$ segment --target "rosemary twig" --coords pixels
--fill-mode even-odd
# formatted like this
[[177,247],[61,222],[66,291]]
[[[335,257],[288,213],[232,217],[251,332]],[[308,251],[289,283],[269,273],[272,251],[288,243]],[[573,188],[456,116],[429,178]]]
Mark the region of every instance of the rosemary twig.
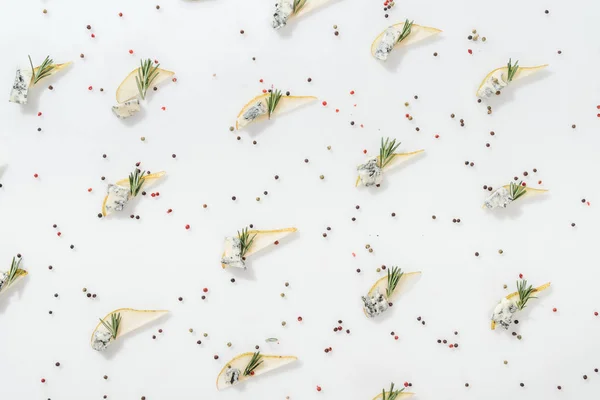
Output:
[[160,64],[159,63],[154,66],[151,59],[147,59],[145,60],[140,60],[140,68],[138,69],[138,73],[136,77],[136,81],[139,93],[142,99],[145,99],[146,93],[148,89],[153,81],[159,74],[158,68]]
[[510,182],[509,188],[510,196],[513,201],[524,195],[526,192],[526,188],[519,182],[518,184],[513,182]]
[[241,232],[239,230],[238,233],[238,237],[240,241],[241,253],[241,257],[244,257],[246,253],[250,248],[256,236],[254,233],[251,237],[249,231],[248,233],[248,228],[244,228]]
[[7,278],[5,282],[4,283],[3,288],[8,288],[14,281],[17,278],[20,264],[22,259],[18,257],[18,262],[15,257],[13,257],[10,269],[8,272]]
[[507,78],[507,82],[511,82],[519,67],[518,65],[518,61],[517,60],[513,66],[510,58],[509,61],[507,64],[508,71]]
[[250,361],[246,367],[243,374],[245,376],[254,375],[254,370],[263,362],[262,358],[263,356],[259,353],[261,352],[255,352],[252,357]]
[[404,391],[405,387],[398,390],[394,390],[394,384],[392,381],[390,388],[386,396],[386,394],[385,389],[382,390],[382,400],[396,400],[400,394]]
[[410,23],[408,19],[406,19],[401,33],[397,41],[396,40],[396,44],[400,42],[405,39],[408,35],[410,35],[412,27],[414,21],[410,21]]
[[121,314],[119,313],[114,313],[112,314],[111,315],[111,322],[107,322],[101,319],[100,320],[101,322],[104,326],[110,333],[113,339],[116,339],[119,329],[121,321]]
[[398,148],[401,142],[396,143],[396,139],[391,140],[388,138],[385,139],[381,138],[380,154],[379,159],[379,167],[382,169],[393,159],[395,150]]
[[267,99],[267,107],[268,117],[270,120],[272,114],[277,106],[282,96],[282,92],[280,90],[272,89],[270,93],[268,98]]
[[308,0],[294,0],[293,3],[293,8],[292,13],[294,13],[294,14],[300,11],[305,5],[307,1]]
[[517,302],[517,306],[519,310],[523,310],[526,306],[527,301],[531,299],[535,299],[536,297],[531,295],[536,292],[532,285],[527,286],[527,280],[517,281],[517,290],[519,295],[519,299]]
[[387,274],[387,279],[386,298],[390,298],[398,284],[403,274],[400,268],[396,267],[392,267],[391,270],[389,268]]
[[34,67],[30,56],[28,56],[32,70],[32,76],[33,84],[35,84],[42,79],[50,75],[50,73],[55,67],[52,59],[47,56],[40,66],[36,72]]
[[143,184],[145,181],[144,173],[140,169],[136,167],[136,168],[129,176],[130,192],[133,197],[137,196],[137,195],[141,189]]

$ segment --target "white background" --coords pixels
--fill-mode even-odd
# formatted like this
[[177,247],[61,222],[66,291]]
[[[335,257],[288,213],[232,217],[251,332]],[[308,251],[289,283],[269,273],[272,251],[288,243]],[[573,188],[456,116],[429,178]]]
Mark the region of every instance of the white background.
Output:
[[[30,275],[0,301],[0,384],[3,400],[129,399],[285,399],[370,399],[392,382],[411,381],[419,400],[496,399],[594,399],[599,397],[600,333],[597,251],[599,205],[598,168],[598,4],[590,1],[399,1],[386,21],[381,1],[342,0],[295,21],[277,33],[269,27],[274,1],[209,0],[154,2],[144,1],[4,0],[0,14],[0,77],[7,99],[17,66],[51,55],[56,62],[75,61],[72,67],[33,88],[28,106],[0,101],[0,259],[7,270],[12,256],[21,252]],[[166,84],[143,105],[144,112],[125,122],[113,117],[114,92],[121,80],[145,58],[159,59],[162,67],[175,71],[179,82]],[[298,232],[275,249],[253,258],[247,271],[232,272],[219,267],[223,238],[250,223],[263,230],[296,225]],[[104,355],[89,348],[89,337],[99,318],[119,307],[170,309],[172,315],[126,338]],[[272,84],[293,94],[319,96],[318,103],[239,133],[228,132],[241,106]],[[143,197],[121,216],[97,219],[107,183],[126,177],[138,160],[150,171],[166,170],[168,175],[157,187],[159,198]],[[257,345],[266,353],[298,355],[298,363],[221,393],[215,390],[216,375],[228,359]],[[385,317],[370,321],[362,314],[360,297],[380,275],[374,270],[383,263],[424,274]],[[354,189],[355,166],[364,160],[363,148],[375,155],[382,135],[402,140],[401,152],[424,148],[426,154],[387,176],[380,190]],[[508,331],[489,331],[489,316],[496,302],[513,288],[520,272],[535,286],[551,280],[553,288],[531,302],[516,327],[524,340],[516,340]],[[393,53],[385,66],[369,55],[370,42],[389,24],[406,19],[444,30],[436,39]],[[518,82],[490,102],[495,112],[487,116],[485,103],[477,104],[474,93],[485,74],[511,58],[523,66],[550,63],[546,72]],[[499,187],[528,170],[527,184],[551,189],[546,196],[516,203],[506,210],[482,210],[483,184]],[[473,27],[489,40],[485,43],[466,40]],[[435,342],[444,338],[461,345],[453,350]],[[339,318],[350,334],[332,332]],[[94,301],[85,297],[82,287],[99,296]],[[202,287],[209,287],[208,300],[201,301]],[[266,337],[279,337],[279,344],[266,344]]]

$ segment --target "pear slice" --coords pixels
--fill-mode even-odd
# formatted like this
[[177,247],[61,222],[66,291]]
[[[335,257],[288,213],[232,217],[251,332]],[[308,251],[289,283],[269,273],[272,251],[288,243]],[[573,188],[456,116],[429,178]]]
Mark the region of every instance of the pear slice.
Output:
[[[550,190],[545,189],[533,188],[526,186],[524,186],[525,190],[525,194],[524,194],[518,198],[521,198],[532,197],[536,195],[542,194],[547,192]],[[510,184],[506,185],[503,185],[503,188],[510,191]],[[485,201],[483,205],[482,203],[482,208],[485,208]]]
[[[297,360],[297,357],[293,356],[263,355],[261,359],[263,361],[254,371],[254,375],[244,376],[243,373],[253,356],[253,352],[246,352],[235,357],[227,363],[220,372],[217,378],[216,383],[217,389],[220,390],[240,383],[249,379],[254,378],[265,373],[291,363]],[[232,385],[227,383],[226,382],[225,374],[228,368],[229,367],[236,368],[241,371],[238,381]]]
[[[50,71],[48,75],[41,79],[38,83],[42,81],[48,77],[58,72],[72,64],[72,62],[66,62],[68,63],[59,64],[55,64],[53,69]],[[34,68],[34,75],[39,70],[40,66]],[[33,80],[33,76],[30,85],[32,86],[34,85]]]
[[[401,392],[396,398],[396,399],[400,399],[409,398],[415,395],[415,393],[409,392]],[[382,400],[383,398],[383,393],[379,393],[378,395],[373,398],[373,400]],[[386,399],[388,398],[389,392],[386,391],[385,393],[386,395]]]
[[[394,48],[396,48],[413,44],[423,40],[431,36],[438,34],[443,31],[436,28],[429,27],[413,24],[411,28],[411,32],[406,38],[395,45]],[[371,49],[371,54],[374,56],[379,43],[383,37],[387,28],[383,31],[375,38],[376,39],[372,42]],[[397,24],[391,25],[395,28],[401,31],[406,23],[402,22]]]
[[[424,149],[419,150],[407,153],[394,153],[392,160],[384,167],[384,171],[393,169],[401,164],[414,156],[424,152]],[[355,185],[357,188],[361,183],[359,175],[356,180]],[[377,160],[379,160],[380,156],[377,156]]]
[[0,291],[0,295],[4,294],[5,293],[19,281],[24,277],[28,275],[28,272],[22,269],[17,269],[15,277],[11,284],[7,286],[2,288]]
[[[154,321],[168,313],[170,311],[164,310],[139,310],[128,308],[123,308],[112,311],[101,320],[108,323],[111,323],[111,316],[116,313],[121,314],[121,320],[116,340],[127,334],[132,332],[145,325]],[[107,331],[105,326],[100,321],[92,333],[91,337],[90,346],[93,342],[95,332],[100,330]]]
[[[413,278],[418,277],[421,273],[419,270],[414,272],[408,272],[403,274],[398,283],[391,296],[386,299],[390,301],[397,296],[396,295],[402,291],[403,286],[407,285],[409,281]],[[388,282],[387,281],[388,277],[386,275],[376,281],[374,285],[369,289],[368,296],[373,295],[378,288],[380,293],[385,294],[386,292]],[[368,318],[367,314],[363,307],[363,311]]]
[[[538,287],[534,288],[533,292],[535,293],[540,292],[550,287],[551,283],[549,282]],[[519,292],[514,292],[504,297],[508,300],[519,296]],[[496,325],[495,321],[491,321],[491,330],[495,330]]]
[[[513,82],[521,78],[523,78],[533,74],[547,67],[549,64],[540,65],[531,67],[521,67],[519,66],[511,82]],[[482,88],[486,83],[491,76],[498,71],[502,71],[503,75],[508,73],[508,66],[497,68],[488,73],[479,86],[475,95],[478,96]]]
[[297,17],[299,17],[308,13],[313,10],[318,8],[330,2],[332,0],[307,0],[305,4],[297,13],[290,15],[290,18]]
[[[129,74],[121,83],[117,89],[116,94],[116,99],[118,103],[122,103],[126,101],[130,100],[138,96],[139,92],[137,85],[136,78],[138,74],[139,68],[137,68],[132,71]],[[175,73],[171,71],[159,68],[156,70],[158,74],[152,82],[152,86],[158,86],[162,82],[173,77]]]
[[[244,257],[246,258],[255,253],[273,244],[277,241],[279,241],[290,234],[297,231],[297,228],[293,227],[289,227],[291,228],[286,228],[274,230],[249,230],[247,234],[251,236],[255,235],[251,246],[245,254]],[[223,253],[222,257],[230,256],[230,254],[227,254],[227,249]],[[226,268],[228,265],[221,263],[222,268]]]
[[[273,117],[282,114],[317,100],[317,98],[313,96],[287,96],[283,94],[277,106],[271,115]],[[243,114],[251,107],[255,105],[259,102],[262,102],[266,109],[267,105],[267,99],[270,95],[269,93],[265,93],[254,98],[245,105],[237,115],[236,124],[236,129],[239,130],[250,123],[251,123],[268,119],[268,114],[264,114],[257,117],[251,121],[247,121],[243,118]]]
[[[150,174],[144,176],[144,184],[143,186],[145,190],[147,188],[158,179],[165,175],[166,173],[164,170],[159,172]],[[129,178],[125,178],[116,182],[115,185],[125,187],[129,187]],[[106,195],[103,200],[102,209],[102,214],[104,217],[107,216],[106,203],[108,199],[108,195]]]

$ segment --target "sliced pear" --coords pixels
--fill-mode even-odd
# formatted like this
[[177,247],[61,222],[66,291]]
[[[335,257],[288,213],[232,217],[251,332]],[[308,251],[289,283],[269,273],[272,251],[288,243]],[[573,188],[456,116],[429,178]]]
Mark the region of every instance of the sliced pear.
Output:
[[307,0],[305,4],[297,13],[290,15],[290,18],[295,17],[299,17],[308,13],[313,10],[318,8],[330,2],[332,0]]
[[[287,96],[284,94],[281,98],[274,111],[271,115],[271,118],[278,115],[285,113],[314,101],[318,99],[313,96]],[[268,115],[266,114],[261,115],[251,121],[247,121],[243,118],[243,114],[251,107],[261,101],[267,108],[267,98],[271,95],[267,93],[255,97],[246,104],[241,110],[237,116],[236,123],[236,129],[238,130],[250,123],[256,122],[268,119]]]
[[[392,168],[396,167],[401,164],[405,161],[420,153],[424,152],[424,149],[419,150],[407,153],[394,153],[394,156],[390,162],[384,167],[384,171],[394,169]],[[357,188],[360,184],[360,176],[358,176],[356,180],[355,185]],[[379,160],[379,156],[377,156],[377,160]]]
[[[154,321],[168,313],[170,311],[164,310],[139,310],[128,308],[122,308],[113,311],[106,315],[102,320],[107,323],[111,323],[111,316],[116,313],[121,314],[121,320],[119,329],[115,340],[120,338],[125,335],[134,331],[141,327]],[[106,331],[106,327],[100,321],[92,333],[90,344],[92,344],[94,340],[94,333],[101,330]]]
[[[550,287],[551,283],[549,282],[538,287],[534,288],[533,292],[535,293],[540,292]],[[519,296],[518,292],[514,292],[504,297],[508,300]],[[491,321],[491,330],[495,330],[496,325],[495,321]]]
[[[293,356],[262,355],[262,363],[254,370],[254,374],[249,376],[244,376],[243,373],[246,367],[250,361],[254,353],[248,352],[239,355],[235,357],[226,364],[220,372],[217,378],[216,383],[217,389],[220,390],[240,383],[249,379],[254,378],[265,373],[291,363],[297,360],[297,357]],[[228,367],[236,368],[241,371],[238,381],[232,385],[225,382],[225,374],[228,368]]]
[[[66,62],[68,63],[59,64],[55,64],[53,69],[51,70],[47,76],[41,79],[38,83],[42,81],[48,77],[58,72],[72,64],[72,62]],[[38,71],[40,67],[39,66],[34,68],[34,75]],[[30,85],[33,86],[33,76]]]
[[[519,67],[516,72],[511,82],[513,82],[521,78],[523,78],[533,74],[547,67],[549,64],[542,65],[531,67]],[[498,71],[502,71],[503,75],[508,73],[508,66],[503,67],[494,69],[489,73],[486,76],[482,81],[477,90],[476,93],[477,96],[482,88],[486,83],[491,76]]]
[[[297,231],[297,228],[293,227],[274,230],[249,230],[248,233],[251,237],[255,235],[251,246],[248,250],[245,255],[246,258],[251,255],[273,244],[277,241],[279,241],[290,234]],[[231,256],[224,251],[222,257]],[[226,264],[221,263],[222,268],[227,268]]]
[[[409,398],[413,396],[414,396],[415,393],[409,392],[401,392],[396,398],[398,399]],[[373,398],[373,400],[379,400],[383,399],[383,393],[379,393],[378,395]],[[386,399],[388,398],[389,392],[386,391],[385,393],[386,395]]]
[[[132,71],[129,74],[121,83],[117,89],[116,94],[116,99],[118,103],[122,103],[126,101],[130,100],[138,96],[139,92],[136,81],[136,77],[140,68],[137,68]],[[171,71],[159,68],[156,70],[158,74],[152,82],[151,86],[158,86],[160,83],[173,77],[175,73]]]
[[[404,273],[400,279],[396,287],[391,296],[386,299],[390,302],[396,295],[402,291],[402,287],[406,285],[410,279],[417,277],[422,273],[419,271]],[[383,277],[376,281],[374,285],[369,289],[368,296],[373,295],[378,288],[381,294],[385,294],[387,287],[387,275],[383,276]],[[363,307],[363,312],[367,315]]]
[[17,269],[17,271],[14,279],[10,285],[6,287],[3,287],[0,291],[0,295],[4,294],[6,292],[24,277],[28,275],[28,272],[22,269]]
[[[436,34],[443,32],[436,28],[429,27],[413,24],[411,30],[411,32],[406,38],[395,45],[394,48],[405,46],[416,43]],[[381,40],[385,33],[388,28],[386,30],[382,31],[376,38],[372,43],[371,48],[371,53],[374,57],[377,48]],[[406,23],[404,22],[392,25],[395,28],[401,31]]]
[[[530,197],[548,192],[549,190],[545,189],[533,188],[526,186],[525,187],[525,194],[524,194],[519,198],[523,198]],[[510,184],[506,185],[502,187],[510,191]],[[485,201],[483,205],[482,203],[482,208],[485,208]]]

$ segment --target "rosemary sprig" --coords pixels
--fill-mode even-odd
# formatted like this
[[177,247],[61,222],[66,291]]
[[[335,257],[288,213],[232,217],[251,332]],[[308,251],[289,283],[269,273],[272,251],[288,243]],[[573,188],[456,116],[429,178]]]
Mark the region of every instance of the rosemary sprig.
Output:
[[510,58],[509,61],[507,64],[508,71],[507,78],[507,82],[511,82],[519,67],[518,64],[518,60],[516,61],[514,65],[513,66]]
[[382,391],[382,400],[396,400],[404,390],[406,388],[402,388],[399,390],[394,390],[394,384],[392,381],[390,388],[386,396],[386,393],[384,388]]
[[138,73],[136,77],[136,81],[139,93],[142,99],[145,99],[146,93],[151,84],[154,80],[159,74],[158,68],[160,64],[159,63],[154,66],[151,59],[147,59],[145,60],[140,60],[140,68],[138,69]]
[[293,3],[293,8],[292,13],[296,14],[298,12],[304,7],[307,1],[308,0],[294,0]]
[[410,21],[410,23],[408,19],[406,19],[401,33],[397,41],[396,40],[396,44],[400,42],[405,39],[408,35],[410,35],[412,27],[414,21]]
[[119,313],[114,313],[112,314],[111,315],[111,322],[107,322],[101,319],[100,320],[101,322],[104,326],[110,333],[113,339],[116,339],[119,329],[121,321],[121,314]]
[[16,278],[17,278],[20,264],[22,259],[18,257],[18,262],[15,257],[13,257],[10,269],[8,273],[6,281],[4,283],[3,288],[5,289],[13,283]]
[[513,201],[524,195],[526,192],[526,188],[519,182],[518,184],[513,182],[510,182],[509,188],[510,196]]
[[272,89],[269,96],[267,99],[267,107],[268,117],[270,120],[272,114],[277,106],[282,96],[282,92],[279,90]]
[[400,268],[396,267],[392,267],[391,270],[389,268],[387,274],[387,279],[386,298],[390,298],[390,297],[397,286],[403,274],[403,273]]
[[55,67],[52,59],[47,56],[38,69],[37,73],[34,67],[30,56],[28,56],[32,70],[32,76],[33,84],[35,84],[42,79],[50,75],[50,73]]
[[142,187],[142,186],[145,181],[144,172],[143,172],[138,168],[136,168],[129,176],[130,192],[133,197],[137,196]]
[[252,237],[248,231],[248,228],[245,228],[240,231],[242,232],[238,231],[238,237],[240,241],[241,253],[241,257],[244,257],[246,253],[250,248],[257,234],[253,234]]
[[393,159],[395,150],[398,148],[401,142],[396,143],[396,139],[391,140],[388,138],[385,139],[381,138],[381,142],[379,160],[379,168],[383,169],[389,162]]
[[522,280],[517,282],[517,290],[519,295],[519,299],[517,302],[517,306],[519,310],[523,310],[526,306],[527,300],[538,298],[532,295],[536,291],[532,285],[527,286],[527,280]]
[[263,356],[259,353],[261,352],[255,352],[252,357],[250,361],[246,367],[243,374],[245,376],[253,375],[254,374],[254,370],[263,362],[262,358]]

